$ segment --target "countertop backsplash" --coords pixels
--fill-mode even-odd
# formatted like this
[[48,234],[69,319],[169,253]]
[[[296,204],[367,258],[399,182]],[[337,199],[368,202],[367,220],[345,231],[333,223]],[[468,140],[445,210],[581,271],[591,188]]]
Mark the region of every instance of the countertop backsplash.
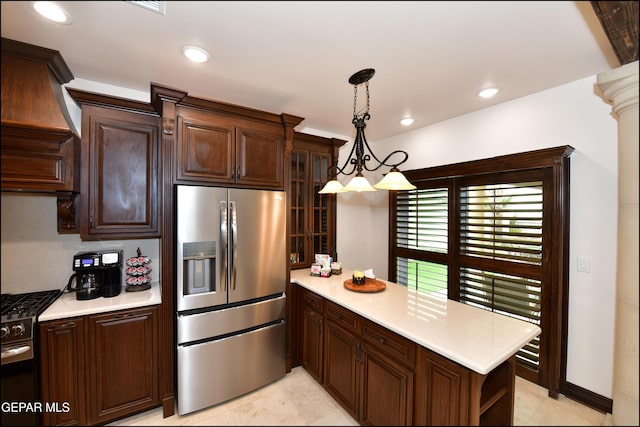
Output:
[[[151,278],[153,282],[159,281],[161,272],[160,259],[160,239],[81,241],[79,234],[57,234],[57,204],[55,196],[3,192],[1,198],[1,232],[0,236],[1,272],[1,293],[20,293],[56,289],[63,289],[72,273],[72,259],[76,252],[115,248],[123,250],[123,264],[127,257],[135,256],[138,246],[142,254],[151,258]],[[123,292],[126,275],[123,267],[122,272]]]

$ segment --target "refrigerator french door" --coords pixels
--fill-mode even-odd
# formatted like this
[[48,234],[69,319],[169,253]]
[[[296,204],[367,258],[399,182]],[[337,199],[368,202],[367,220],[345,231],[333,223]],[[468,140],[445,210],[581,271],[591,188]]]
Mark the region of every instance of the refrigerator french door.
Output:
[[241,189],[180,185],[176,187],[177,317],[177,393],[178,413],[182,415],[222,402],[260,387],[285,375],[285,314],[286,261],[285,193],[278,191]]

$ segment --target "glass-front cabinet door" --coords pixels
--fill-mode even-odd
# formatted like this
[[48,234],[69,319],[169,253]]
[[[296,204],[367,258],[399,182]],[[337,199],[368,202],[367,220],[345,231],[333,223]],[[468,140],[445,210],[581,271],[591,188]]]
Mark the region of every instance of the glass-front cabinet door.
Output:
[[330,155],[312,153],[312,172],[313,224],[311,228],[311,236],[313,253],[334,255],[335,249],[332,244],[335,239],[330,239],[329,232],[329,194],[318,194],[328,180],[328,170],[331,160]]
[[335,229],[336,195],[318,193],[328,180],[328,169],[337,155],[337,149],[347,141],[331,138],[327,138],[304,134],[296,132],[294,138],[294,148],[291,156],[290,175],[291,224],[290,229],[290,264],[292,269],[308,267],[315,261],[315,254],[328,254],[337,259],[335,244],[336,240]]
[[304,151],[299,151],[293,150],[291,158],[291,179],[290,188],[291,210],[290,251],[291,249],[290,259],[291,267],[296,268],[305,265],[307,261],[306,257],[308,238],[307,232],[308,228],[306,217],[306,209],[308,202],[307,179],[309,153]]

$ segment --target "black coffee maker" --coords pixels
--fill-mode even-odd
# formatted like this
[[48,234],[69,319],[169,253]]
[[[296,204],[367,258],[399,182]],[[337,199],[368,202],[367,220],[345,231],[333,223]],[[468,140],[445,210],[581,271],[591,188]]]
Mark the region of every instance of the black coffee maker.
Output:
[[74,273],[69,279],[66,289],[75,292],[77,300],[90,300],[101,296],[106,297],[114,297],[120,294],[122,285],[122,269],[123,251],[118,249],[105,250],[82,252],[77,253],[73,258],[73,267]]

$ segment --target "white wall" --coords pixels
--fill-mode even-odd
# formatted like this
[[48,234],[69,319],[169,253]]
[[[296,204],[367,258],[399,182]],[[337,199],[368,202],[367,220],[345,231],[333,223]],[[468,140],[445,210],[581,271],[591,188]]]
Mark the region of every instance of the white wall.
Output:
[[[570,282],[567,381],[608,398],[612,397],[613,348],[616,272],[617,202],[617,123],[611,114],[611,107],[598,96],[594,76],[532,95],[376,142],[368,141],[379,158],[396,148],[409,152],[409,160],[402,166],[403,170],[417,169],[558,146],[569,145],[576,149],[570,158]],[[388,193],[379,191],[375,193],[338,194],[337,233],[338,257],[346,268],[373,267],[377,277],[388,278]],[[588,273],[576,271],[577,257],[590,259],[592,269]],[[339,152],[343,156],[349,155],[350,143]],[[376,183],[385,171],[381,171],[369,180]]]

